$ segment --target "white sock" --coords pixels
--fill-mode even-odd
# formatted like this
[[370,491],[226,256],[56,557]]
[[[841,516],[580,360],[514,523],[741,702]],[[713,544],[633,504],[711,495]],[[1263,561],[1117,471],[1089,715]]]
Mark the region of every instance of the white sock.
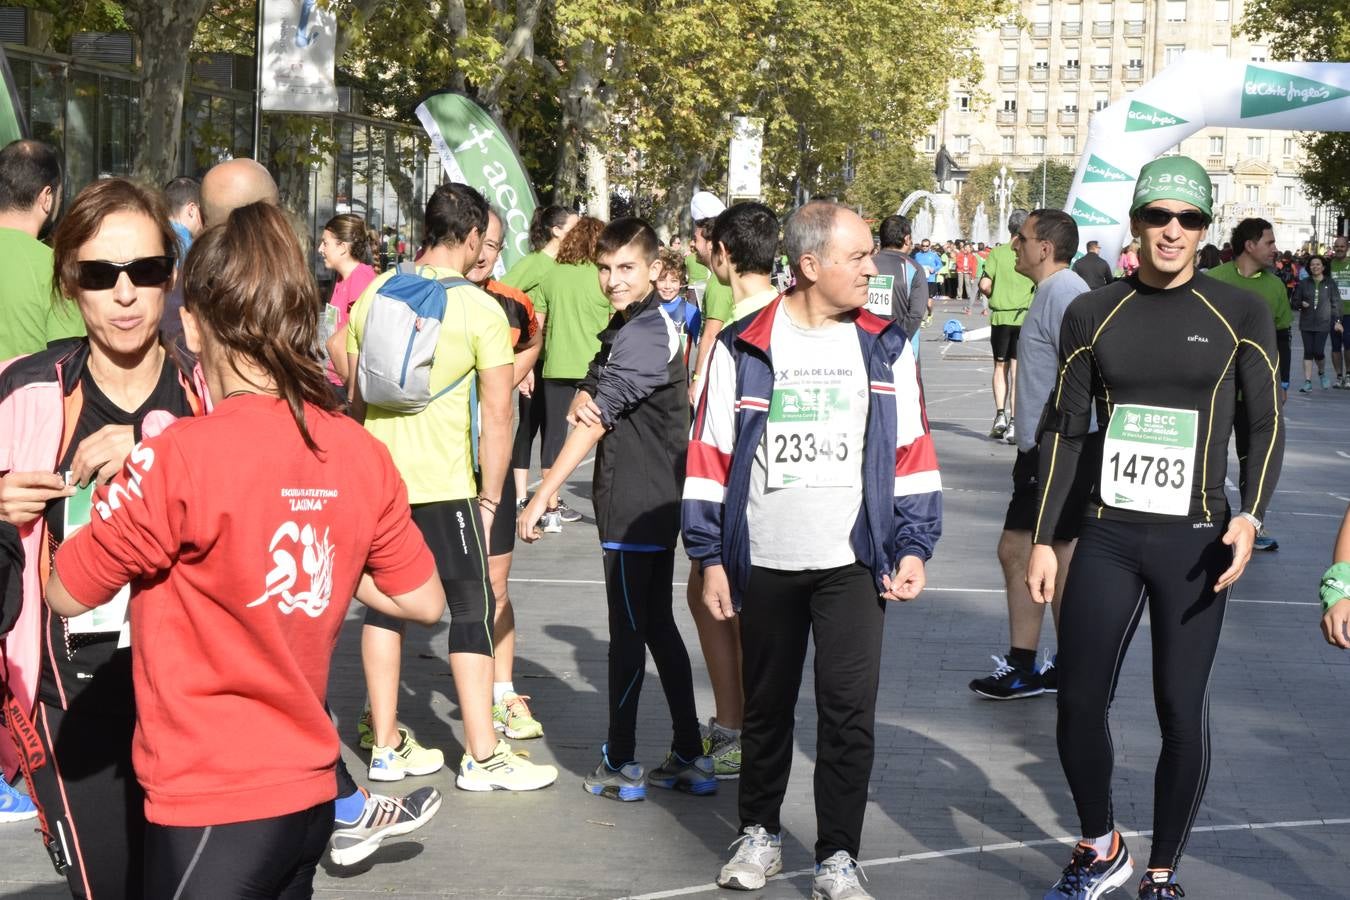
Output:
[[506,682],[494,682],[493,687],[493,703],[496,705],[503,703],[503,696],[507,693],[514,693],[514,686],[511,680]]
[[710,732],[721,732],[735,737],[739,737],[741,733],[741,729],[732,729],[725,726],[718,722],[715,717],[710,719]]
[[1099,859],[1109,859],[1113,848],[1114,838],[1114,830],[1103,836],[1095,838],[1085,838],[1084,841],[1091,844],[1096,852]]

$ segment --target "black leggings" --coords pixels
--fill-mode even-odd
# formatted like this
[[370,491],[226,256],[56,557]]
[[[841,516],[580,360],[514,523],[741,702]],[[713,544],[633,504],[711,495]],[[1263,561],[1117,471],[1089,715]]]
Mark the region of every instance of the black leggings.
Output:
[[541,469],[551,469],[564,445],[568,431],[567,412],[576,394],[576,381],[561,379],[542,379],[542,390],[536,390],[535,402],[543,400],[541,449],[540,456]]
[[738,806],[741,826],[760,825],[773,834],[780,831],[780,811],[788,783],[793,755],[794,715],[809,638],[814,636],[817,731],[814,790],[817,824],[815,858],[818,863],[842,849],[857,859],[874,755],[874,727],[885,609],[869,570],[857,563],[829,570],[784,571],[753,567],[739,615],[745,704]]
[[30,790],[43,808],[56,844],[69,864],[65,874],[73,898],[133,898],[143,896],[143,861],[145,836],[144,795],[132,769],[131,754],[135,721],[130,650],[118,651],[70,701],[70,709],[39,701],[32,710],[36,731],[47,755],[47,764],[35,770]]
[[1290,380],[1291,362],[1291,331],[1288,327],[1276,330],[1276,337],[1281,385],[1287,389]]
[[290,900],[311,897],[317,865],[324,852],[334,826],[334,803],[329,801],[298,812],[266,819],[202,827],[148,825],[146,835],[146,897],[155,900]]
[[1328,331],[1316,331],[1302,330],[1303,360],[1314,360],[1320,363],[1324,360]]
[[647,649],[651,651],[671,715],[673,731],[672,750],[688,761],[702,754],[689,656],[673,616],[673,550],[642,552],[605,549],[603,559],[610,634],[608,669],[610,707],[608,731],[608,759],[612,766],[619,767],[636,759],[636,717],[645,674]]
[[1114,756],[1108,717],[1124,657],[1147,603],[1150,616],[1155,706],[1162,733],[1162,749],[1155,775],[1153,841],[1149,867],[1176,869],[1203,795],[1210,768],[1209,685],[1229,592],[1213,593],[1212,586],[1232,561],[1232,550],[1221,543],[1225,522],[1138,524],[1088,518],[1083,526],[1065,584],[1059,632],[1058,748],[1086,838],[1105,835],[1114,828],[1111,783]]
[[543,386],[542,361],[534,367],[535,388],[533,397],[519,394],[518,399],[518,424],[513,444],[511,465],[513,469],[529,469],[532,445],[535,437],[539,434],[542,424],[543,409],[542,394]]

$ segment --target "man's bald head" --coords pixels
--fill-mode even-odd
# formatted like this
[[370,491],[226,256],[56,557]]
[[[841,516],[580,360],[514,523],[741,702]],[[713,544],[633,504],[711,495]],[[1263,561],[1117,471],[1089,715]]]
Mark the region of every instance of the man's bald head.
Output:
[[203,178],[201,186],[201,207],[205,225],[210,226],[224,221],[232,210],[257,202],[279,204],[278,187],[266,168],[254,160],[242,158],[229,160],[218,164],[209,170]]

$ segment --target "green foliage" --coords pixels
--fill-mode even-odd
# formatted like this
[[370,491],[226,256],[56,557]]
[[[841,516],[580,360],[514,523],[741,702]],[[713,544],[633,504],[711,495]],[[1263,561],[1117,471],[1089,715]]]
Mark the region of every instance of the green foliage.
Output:
[[856,172],[853,181],[847,186],[844,196],[845,202],[860,209],[864,217],[878,219],[895,213],[906,196],[916,190],[931,190],[934,182],[932,163],[918,156],[911,145],[901,141],[883,144],[878,142],[859,151],[856,158]]
[[[1342,61],[1350,58],[1350,0],[1324,0],[1310,4],[1303,0],[1249,0],[1238,30],[1254,39],[1267,41],[1273,60]],[[1342,132],[1306,133],[1302,140],[1307,159],[1300,172],[1308,196],[1315,201],[1348,210],[1350,206],[1350,134]]]

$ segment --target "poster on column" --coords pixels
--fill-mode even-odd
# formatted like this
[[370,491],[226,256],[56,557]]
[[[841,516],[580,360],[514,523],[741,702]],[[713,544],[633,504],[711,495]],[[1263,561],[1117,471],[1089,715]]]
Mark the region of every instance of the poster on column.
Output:
[[1100,241],[1104,257],[1111,258],[1129,239],[1129,211],[1139,171],[1146,162],[1172,151],[1184,140],[1207,126],[1303,131],[1350,131],[1350,63],[1289,62],[1255,63],[1190,52],[1139,89],[1092,115],[1088,136],[1065,207],[1079,225],[1080,250],[1090,241]]
[[260,88],[262,110],[273,112],[330,113],[338,112],[338,96],[335,81],[335,67],[337,24],[335,14],[319,5],[318,0],[260,0],[263,4],[262,50],[263,54]]
[[499,264],[504,272],[530,252],[529,228],[537,202],[532,185],[511,140],[492,116],[471,97],[452,91],[443,91],[428,97],[416,109],[416,115],[425,128],[450,180],[472,186],[481,193],[503,218],[506,229]]

